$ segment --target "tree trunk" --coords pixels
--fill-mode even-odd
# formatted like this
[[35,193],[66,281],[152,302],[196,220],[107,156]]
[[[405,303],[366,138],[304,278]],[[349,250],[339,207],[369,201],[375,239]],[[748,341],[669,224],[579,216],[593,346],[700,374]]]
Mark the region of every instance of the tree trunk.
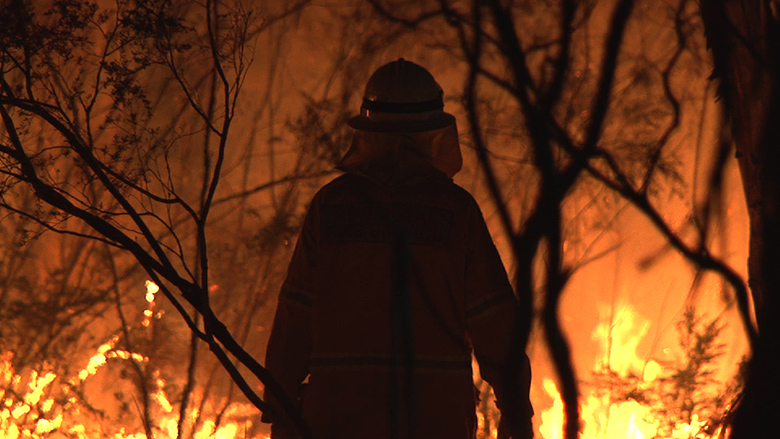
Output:
[[780,354],[780,221],[780,107],[780,55],[779,26],[776,6],[780,6],[776,0],[709,0],[700,2],[704,23],[715,66],[715,74],[720,80],[720,95],[728,115],[731,131],[736,147],[750,219],[749,284],[756,314],[759,335],[755,341],[747,379],[741,402],[734,415],[732,426],[732,438],[745,438],[763,437],[777,430],[775,417],[780,411]]

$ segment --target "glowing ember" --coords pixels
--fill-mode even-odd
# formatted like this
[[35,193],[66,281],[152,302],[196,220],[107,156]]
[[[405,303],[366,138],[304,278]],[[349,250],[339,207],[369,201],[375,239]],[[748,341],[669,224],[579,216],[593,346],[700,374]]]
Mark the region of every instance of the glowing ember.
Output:
[[145,283],[146,289],[146,295],[145,297],[147,302],[152,303],[154,302],[156,293],[159,291],[159,286],[152,281],[148,279]]
[[115,336],[108,342],[100,346],[97,353],[90,358],[86,367],[78,373],[79,381],[83,381],[91,375],[95,374],[99,368],[105,364],[107,358],[105,354],[108,350],[112,349],[114,345],[118,340],[118,336]]
[[[154,311],[155,305],[155,299],[156,295],[159,290],[159,286],[150,280],[145,281],[146,291],[145,298],[148,303],[148,307],[143,311],[144,318],[141,323],[145,327],[149,327],[151,324],[151,320],[155,315]],[[163,315],[158,312],[158,319]]]

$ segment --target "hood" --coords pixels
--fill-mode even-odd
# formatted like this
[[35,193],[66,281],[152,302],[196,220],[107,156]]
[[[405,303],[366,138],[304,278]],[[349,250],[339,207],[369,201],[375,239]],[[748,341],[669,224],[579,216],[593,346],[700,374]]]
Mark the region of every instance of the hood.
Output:
[[363,176],[385,186],[396,186],[416,177],[442,173],[451,178],[462,168],[462,159],[458,137],[457,127],[454,123],[446,127],[430,131],[410,133],[391,133],[356,130],[351,147],[342,159],[337,167],[346,172]]

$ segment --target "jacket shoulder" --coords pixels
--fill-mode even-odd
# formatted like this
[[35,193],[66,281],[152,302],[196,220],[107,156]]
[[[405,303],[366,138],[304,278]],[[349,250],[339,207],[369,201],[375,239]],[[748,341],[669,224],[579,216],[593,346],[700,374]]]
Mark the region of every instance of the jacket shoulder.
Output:
[[457,184],[451,180],[440,183],[444,186],[441,191],[443,197],[447,197],[452,204],[471,210],[475,210],[481,213],[481,210],[477,202],[470,192]]
[[[450,178],[443,177],[433,179],[410,190],[402,192],[401,199],[407,199],[412,202],[416,200],[425,204],[438,205],[459,211],[481,212],[478,204],[470,192],[457,184]],[[313,204],[329,203],[349,200],[369,193],[373,193],[377,190],[382,191],[375,183],[363,177],[349,173],[345,173],[335,178],[320,189],[316,194],[313,200]]]
[[335,178],[323,186],[317,191],[312,200],[312,204],[323,202],[338,196],[338,194],[342,194],[350,188],[355,188],[359,183],[358,181],[360,177],[346,173]]

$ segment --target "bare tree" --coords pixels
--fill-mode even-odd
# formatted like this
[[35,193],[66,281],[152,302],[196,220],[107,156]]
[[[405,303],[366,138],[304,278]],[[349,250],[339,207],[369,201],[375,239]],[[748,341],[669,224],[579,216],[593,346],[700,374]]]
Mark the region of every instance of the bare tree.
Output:
[[[152,333],[130,331],[138,306],[128,315],[127,282],[145,278],[163,295],[194,337],[166,355],[182,352],[189,369],[180,394],[178,436],[184,435],[183,421],[190,402],[199,342],[203,341],[243,395],[261,410],[268,409],[245,374],[260,380],[271,393],[279,391],[274,381],[242,344],[248,342],[256,312],[270,299],[263,285],[254,284],[254,295],[241,300],[242,307],[220,290],[234,287],[223,265],[232,257],[233,270],[245,263],[259,263],[255,278],[268,283],[278,271],[275,254],[283,250],[295,228],[297,194],[288,184],[303,175],[324,175],[312,156],[302,156],[291,168],[291,173],[258,185],[250,183],[245,166],[243,179],[231,180],[232,193],[218,190],[242,157],[249,166],[253,141],[248,138],[243,152],[231,134],[258,37],[299,12],[307,2],[290,2],[281,7],[250,9],[242,2],[117,2],[106,6],[79,1],[55,1],[45,9],[31,1],[2,1],[0,47],[0,162],[0,209],[25,221],[3,225],[35,236],[44,232],[63,237],[65,257],[77,265],[80,258],[100,264],[63,272],[63,287],[82,296],[41,291],[41,303],[48,301],[51,310],[23,307],[31,316],[76,315],[82,311],[100,316],[113,311],[119,316],[122,352],[146,351],[148,358],[162,358],[159,350],[170,349],[168,323],[149,321]],[[236,249],[252,253],[252,245],[262,247],[260,258],[225,251],[239,236],[224,239],[213,226],[238,205],[247,213],[246,197],[277,186],[285,189],[275,200],[275,217],[264,221],[265,229]],[[141,398],[136,403],[148,438],[154,435],[149,407],[158,368],[138,360],[130,365]],[[43,326],[53,334],[34,355],[45,361],[52,346],[68,345],[66,335],[82,326],[66,323]],[[70,277],[80,272],[101,279],[99,288],[75,289]],[[289,400],[286,413],[272,413],[276,418],[292,418],[302,431],[306,429]],[[21,256],[36,246],[18,248]],[[16,366],[24,366],[24,358],[16,358]],[[8,273],[21,280],[15,268]]]

